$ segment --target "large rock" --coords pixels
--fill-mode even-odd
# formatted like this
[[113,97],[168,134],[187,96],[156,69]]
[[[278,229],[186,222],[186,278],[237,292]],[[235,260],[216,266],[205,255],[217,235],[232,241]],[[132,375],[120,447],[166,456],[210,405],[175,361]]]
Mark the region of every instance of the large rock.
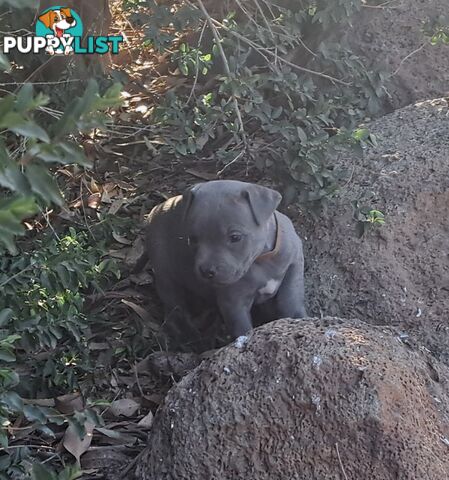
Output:
[[[361,159],[352,152],[343,152],[333,163],[347,171],[347,180],[320,219],[309,226],[298,225],[298,229],[306,236],[305,247],[307,292],[309,311],[318,316],[322,314],[348,318],[361,318],[375,324],[384,323],[397,326],[405,333],[410,334],[437,356],[449,363],[449,226],[449,111],[447,98],[414,104],[385,116],[365,126],[377,139],[378,146],[367,149]],[[361,239],[357,239],[352,201],[358,201],[359,205],[379,210],[385,214],[385,225],[369,230]]]
[[144,480],[270,480],[401,479],[440,480],[449,476],[449,400],[446,394],[448,370],[439,364],[431,364],[425,355],[403,344],[396,334],[387,328],[369,326],[361,322],[326,319],[322,321],[280,320],[257,329],[245,344],[228,346],[194,370],[169,392],[164,405],[156,416],[148,447],[137,468],[137,478]]

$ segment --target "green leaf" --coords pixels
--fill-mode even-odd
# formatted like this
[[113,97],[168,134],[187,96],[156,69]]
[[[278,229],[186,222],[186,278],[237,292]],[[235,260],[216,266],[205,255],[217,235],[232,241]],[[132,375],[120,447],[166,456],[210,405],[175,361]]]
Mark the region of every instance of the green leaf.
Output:
[[17,96],[16,103],[16,110],[20,112],[26,111],[33,102],[34,89],[32,84],[27,83],[22,86]]
[[2,328],[12,319],[13,315],[13,311],[11,308],[7,308],[0,311],[0,328]]
[[15,97],[12,95],[8,95],[0,99],[0,118],[3,118],[8,112],[12,112],[12,111],[14,107]]
[[179,64],[179,68],[181,72],[184,76],[188,76],[189,72],[189,70],[187,64],[188,63],[182,62]]
[[121,94],[123,86],[119,83],[116,83],[109,87],[103,96],[98,96],[95,104],[94,109],[103,110],[113,107],[119,106],[123,101]]
[[20,114],[16,112],[8,112],[2,119],[0,123],[0,128],[6,128],[11,131],[19,135],[27,137],[41,140],[49,143],[50,139],[46,131],[38,125],[33,121],[25,118]]
[[16,341],[21,339],[21,336],[16,334],[12,334],[14,335],[9,335],[0,342],[0,344],[7,344],[12,346]]
[[48,467],[42,464],[39,464],[35,463],[34,465],[33,463],[32,474],[32,480],[59,480],[55,472]]
[[0,210],[0,232],[4,232],[13,235],[20,235],[23,231],[23,227],[19,218],[18,218],[9,210]]
[[19,382],[19,378],[18,374],[10,369],[5,368],[1,368],[3,369],[0,369],[0,384],[3,389],[9,389],[15,387]]
[[10,351],[6,349],[0,348],[0,361],[9,362],[14,362],[16,359],[15,355]]
[[25,177],[19,169],[17,164],[9,157],[9,153],[0,138],[0,186],[1,186],[10,190],[27,196],[30,192],[28,183]]
[[37,208],[33,198],[27,197],[15,197],[12,199],[4,200],[0,200],[0,243],[3,243],[7,247],[11,254],[16,254],[16,248],[14,244],[14,236],[23,234],[24,230],[21,222],[25,218],[30,216],[36,212]]
[[0,401],[1,402],[5,404],[6,404],[9,409],[15,412],[20,412],[23,410],[23,406],[24,406],[22,398],[15,392],[11,391],[1,394]]
[[8,436],[6,431],[4,428],[0,426],[0,444],[3,448],[7,448],[8,446]]
[[49,174],[43,166],[35,164],[30,164],[26,169],[26,176],[30,184],[32,191],[37,194],[49,203],[54,203],[59,206],[62,206],[64,202],[59,189],[54,179]]
[[59,474],[58,480],[76,480],[82,477],[83,472],[75,465],[71,466],[67,466],[64,470],[64,471]]
[[40,93],[34,96],[34,90],[32,84],[27,83],[21,88],[17,97],[15,106],[15,110],[21,113],[25,113],[45,105],[49,103],[49,97],[42,93]]
[[306,132],[300,127],[299,126],[295,129],[297,129],[298,136],[300,139],[302,144],[303,144],[307,143],[307,139],[308,140]]
[[23,412],[26,418],[31,422],[38,421],[39,423],[46,424],[47,422],[47,418],[45,414],[40,407],[39,407],[32,405],[24,405]]
[[65,165],[70,164],[76,164],[85,166],[89,166],[91,165],[87,158],[85,157],[83,149],[77,145],[66,142],[62,142],[55,144],[39,144],[34,146],[29,152],[41,160],[48,163],[57,163]]
[[179,144],[175,146],[176,151],[182,155],[187,155],[187,148],[185,144]]
[[2,53],[0,53],[0,70],[4,71],[9,72],[11,68],[11,66],[6,56]]
[[10,200],[2,205],[0,202],[0,210],[2,207],[10,210],[14,215],[22,220],[32,215],[38,211],[38,210],[33,198],[29,197],[19,196],[21,197],[16,197]]

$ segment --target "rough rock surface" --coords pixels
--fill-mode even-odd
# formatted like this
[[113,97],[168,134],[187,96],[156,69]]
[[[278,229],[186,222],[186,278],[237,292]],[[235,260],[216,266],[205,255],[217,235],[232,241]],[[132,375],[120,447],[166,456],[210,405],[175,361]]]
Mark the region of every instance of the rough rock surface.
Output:
[[281,320],[258,328],[246,342],[224,348],[189,374],[169,392],[163,407],[156,416],[147,450],[138,463],[137,478],[144,480],[186,480],[197,479],[220,480],[268,480],[403,479],[440,480],[449,476],[449,401],[443,390],[447,388],[448,370],[440,364],[431,362],[424,354],[404,345],[391,328],[370,326],[358,321],[329,319],[310,321]]
[[[394,325],[417,340],[434,354],[449,363],[449,217],[448,213],[449,197],[449,107],[446,98],[416,104],[397,111],[365,126],[376,137],[378,146],[368,148],[361,159],[351,152],[343,152],[339,158],[331,160],[347,172],[347,182],[320,218],[309,225],[297,221],[297,229],[305,236],[306,286],[309,312],[316,316],[329,315],[345,318],[362,318],[370,323]],[[361,239],[357,238],[352,203],[355,199],[363,206],[382,211],[385,215],[385,225],[368,231]]]
[[440,23],[447,26],[447,19],[441,18],[448,13],[448,0],[393,0],[388,2],[381,2],[380,8],[375,6],[362,8],[362,12],[353,20],[353,29],[348,31],[348,40],[372,70],[385,72],[391,107],[397,109],[419,100],[435,98],[446,95],[449,91],[449,70],[446,65],[449,52],[449,45],[431,45],[429,35],[424,35],[424,30],[440,19]]

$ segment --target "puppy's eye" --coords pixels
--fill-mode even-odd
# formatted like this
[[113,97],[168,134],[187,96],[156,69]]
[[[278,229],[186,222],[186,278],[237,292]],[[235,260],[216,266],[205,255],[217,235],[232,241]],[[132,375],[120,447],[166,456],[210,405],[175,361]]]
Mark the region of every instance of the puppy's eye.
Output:
[[233,232],[235,233],[230,234],[229,239],[231,243],[237,243],[241,241],[242,237],[243,236],[239,233]]

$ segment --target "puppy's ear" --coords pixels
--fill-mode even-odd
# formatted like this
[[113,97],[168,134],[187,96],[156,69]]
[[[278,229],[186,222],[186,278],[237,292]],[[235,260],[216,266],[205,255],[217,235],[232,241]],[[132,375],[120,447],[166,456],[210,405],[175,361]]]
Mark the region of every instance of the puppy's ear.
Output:
[[41,22],[48,28],[52,28],[51,27],[53,24],[54,15],[55,15],[53,11],[49,10],[51,11],[49,11],[38,17]]
[[60,9],[63,14],[67,17],[72,17],[72,13],[70,8],[62,8]]
[[184,222],[187,218],[191,209],[194,200],[196,189],[197,191],[201,184],[197,184],[193,186],[184,191],[182,195],[183,199],[182,200],[184,206],[183,209],[182,219]]
[[248,185],[242,192],[242,196],[249,204],[252,214],[257,225],[261,225],[267,222],[270,217],[274,212],[281,201],[282,197],[280,193],[269,188],[258,185]]

